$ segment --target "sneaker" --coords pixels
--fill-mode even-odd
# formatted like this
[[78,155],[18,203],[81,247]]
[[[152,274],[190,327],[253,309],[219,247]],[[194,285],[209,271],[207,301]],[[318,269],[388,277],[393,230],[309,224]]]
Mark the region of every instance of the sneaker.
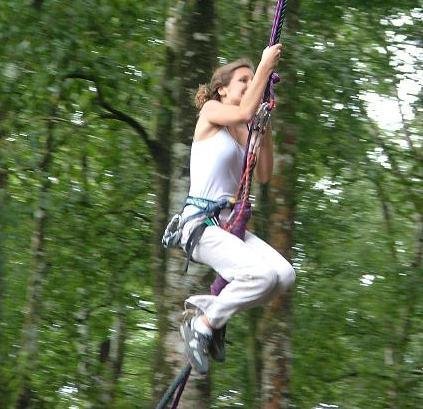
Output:
[[224,362],[225,360],[225,341],[226,325],[221,328],[213,331],[213,336],[211,344],[209,350],[210,350],[210,354],[213,359],[218,362]]
[[184,341],[185,347],[185,352],[189,361],[192,366],[199,374],[203,375],[207,373],[209,369],[209,364],[208,353],[209,347],[212,341],[212,337],[201,333],[194,328],[194,322],[198,317],[198,315],[191,317],[187,315],[180,327],[181,335]]

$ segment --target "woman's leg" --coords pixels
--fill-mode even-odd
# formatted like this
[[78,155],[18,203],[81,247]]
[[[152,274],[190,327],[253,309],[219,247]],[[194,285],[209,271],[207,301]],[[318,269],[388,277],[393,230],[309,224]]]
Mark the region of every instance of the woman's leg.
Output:
[[281,289],[285,291],[291,287],[295,281],[296,276],[295,271],[289,262],[277,251],[267,243],[252,233],[247,230],[244,241],[248,247],[258,255],[260,255],[261,259],[277,272],[278,278],[278,284]]
[[216,226],[211,226],[205,230],[193,253],[194,260],[208,265],[221,275],[228,283],[218,296],[204,295],[192,296],[186,301],[203,310],[208,321],[213,328],[221,328],[234,313],[261,303],[265,302],[279,285],[286,287],[293,282],[295,276],[291,265],[272,248],[249,232],[244,241]]

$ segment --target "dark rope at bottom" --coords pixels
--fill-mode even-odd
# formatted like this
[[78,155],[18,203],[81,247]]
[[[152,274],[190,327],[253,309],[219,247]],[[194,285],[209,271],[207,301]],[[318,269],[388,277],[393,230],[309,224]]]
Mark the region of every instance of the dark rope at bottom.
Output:
[[[175,398],[173,403],[171,409],[177,409],[178,404],[183,392],[187,382],[190,375],[191,370],[192,366],[189,364],[188,364],[185,369],[187,370],[186,373],[185,377],[182,380],[178,389],[178,391]],[[189,370],[188,368],[189,366]]]
[[186,383],[190,374],[192,368],[189,362],[180,372],[175,378],[171,385],[168,388],[162,398],[158,404],[155,409],[165,409],[167,404],[169,403],[178,387],[180,388],[176,396],[171,409],[177,408],[177,405],[184,389]]

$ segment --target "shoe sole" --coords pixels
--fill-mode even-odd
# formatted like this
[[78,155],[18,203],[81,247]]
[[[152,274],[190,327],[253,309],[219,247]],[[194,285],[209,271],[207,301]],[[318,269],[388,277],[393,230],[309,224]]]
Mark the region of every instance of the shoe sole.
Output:
[[180,328],[180,334],[183,340],[184,344],[185,354],[188,360],[191,365],[200,375],[204,375],[208,373],[209,369],[209,365],[207,360],[207,365],[200,367],[197,362],[193,356],[191,349],[188,344],[186,340],[184,329],[183,329],[185,324],[183,324]]

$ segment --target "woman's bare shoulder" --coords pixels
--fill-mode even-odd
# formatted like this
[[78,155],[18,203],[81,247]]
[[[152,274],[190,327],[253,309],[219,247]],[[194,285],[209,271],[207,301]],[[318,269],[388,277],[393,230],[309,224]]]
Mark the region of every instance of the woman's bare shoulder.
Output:
[[[203,107],[199,115],[195,129],[194,136],[194,141],[198,141],[202,140],[207,139],[215,135],[216,133],[221,127],[212,123],[208,120],[206,115],[204,115]],[[219,103],[218,101],[215,102]]]
[[222,106],[223,104],[223,103],[217,100],[212,99],[207,101],[206,101],[203,106],[201,110],[201,111],[205,110],[206,111],[210,109],[213,109],[219,106]]

